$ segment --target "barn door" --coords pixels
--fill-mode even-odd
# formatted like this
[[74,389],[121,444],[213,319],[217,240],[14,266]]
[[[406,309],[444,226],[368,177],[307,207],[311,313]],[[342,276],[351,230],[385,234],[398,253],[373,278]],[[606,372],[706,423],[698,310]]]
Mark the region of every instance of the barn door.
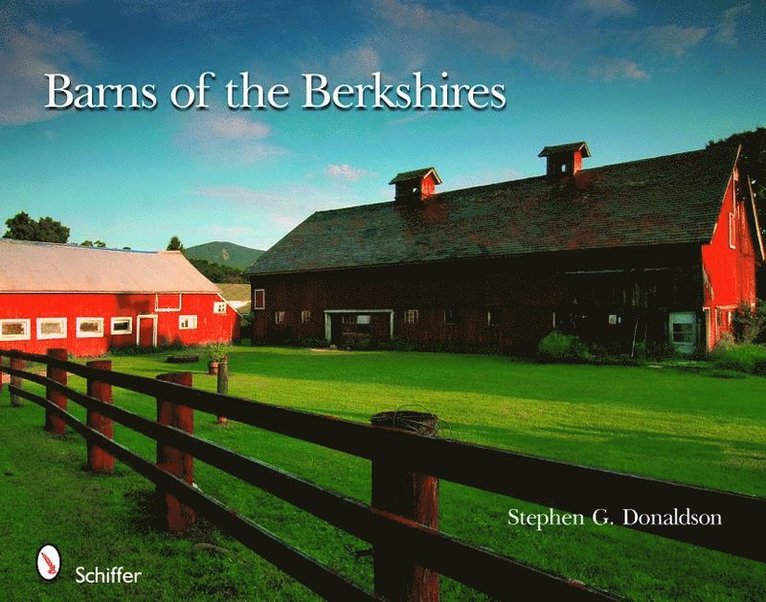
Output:
[[157,315],[139,315],[137,318],[137,345],[140,347],[155,347],[157,344]]

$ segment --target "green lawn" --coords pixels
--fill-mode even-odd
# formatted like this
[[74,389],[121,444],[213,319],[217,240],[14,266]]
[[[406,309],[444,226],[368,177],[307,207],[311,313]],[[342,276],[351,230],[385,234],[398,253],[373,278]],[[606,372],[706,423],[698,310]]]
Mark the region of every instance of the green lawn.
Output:
[[[668,368],[528,364],[504,357],[387,352],[343,352],[237,347],[230,353],[231,394],[364,422],[375,412],[400,408],[424,409],[440,416],[444,436],[584,464],[766,497],[766,378],[725,379]],[[150,484],[120,464],[115,477],[94,476],[82,471],[86,445],[73,432],[60,439],[43,433],[43,411],[32,403],[12,410],[5,392],[0,402],[0,589],[14,599],[117,599],[129,593],[140,598],[306,599],[313,595],[243,547],[203,525],[188,537],[176,538],[154,531],[147,517]],[[441,483],[441,528],[449,533],[545,569],[631,599],[673,600],[766,599],[766,565],[615,527],[550,527],[541,532],[505,524],[509,506],[529,510],[539,507],[445,482]],[[368,555],[357,559],[354,552],[370,546],[198,461],[195,478],[201,489],[359,582],[371,588],[372,563]],[[196,433],[362,500],[369,501],[369,462],[236,423],[222,429],[209,415],[196,414]],[[109,567],[116,564],[145,574],[134,586],[74,584],[74,566]],[[45,540],[58,544],[62,551],[65,573],[54,584],[40,584],[33,566],[34,553]],[[175,369],[160,355],[114,358],[114,369],[150,376]],[[116,440],[153,460],[155,443],[116,424]],[[115,389],[115,403],[153,419],[154,400]],[[442,599],[482,598],[445,578]],[[215,390],[215,378],[204,374],[202,363],[191,366],[197,387]],[[78,416],[85,414],[71,403]]]

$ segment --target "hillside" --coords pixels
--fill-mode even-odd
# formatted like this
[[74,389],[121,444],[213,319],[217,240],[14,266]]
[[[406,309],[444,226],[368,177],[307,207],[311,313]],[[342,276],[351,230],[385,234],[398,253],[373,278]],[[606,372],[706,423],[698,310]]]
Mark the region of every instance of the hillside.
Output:
[[203,260],[220,265],[241,270],[248,267],[258,259],[264,252],[263,250],[254,249],[228,242],[222,241],[215,241],[185,248],[185,255],[189,258]]

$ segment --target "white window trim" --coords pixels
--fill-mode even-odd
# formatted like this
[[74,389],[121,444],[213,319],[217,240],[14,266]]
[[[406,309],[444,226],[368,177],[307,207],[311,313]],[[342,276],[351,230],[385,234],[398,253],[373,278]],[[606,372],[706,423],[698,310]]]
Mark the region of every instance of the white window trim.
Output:
[[276,310],[274,313],[274,321],[275,325],[277,325],[284,324],[286,319],[286,314],[285,310]]
[[301,313],[301,324],[307,324],[311,322],[312,313],[311,310],[302,310]]
[[[132,317],[126,316],[124,317],[112,317],[110,325],[111,333],[114,336],[131,335],[133,332],[133,321]],[[124,321],[127,320],[129,325],[128,330],[115,331],[115,323],[120,321]]]
[[[182,294],[178,292],[178,306],[173,308],[163,308],[159,307],[159,298],[160,294],[158,292],[155,296],[155,312],[177,312],[181,311],[182,307]],[[166,296],[171,295],[174,293],[164,293],[161,295]]]
[[226,314],[227,302],[225,301],[217,301],[213,303],[213,313],[221,315],[222,314]]
[[[197,315],[180,315],[178,324],[179,330],[196,330],[198,327],[198,320]],[[184,321],[188,321],[191,325],[184,326],[183,323]]]
[[406,309],[404,315],[404,323],[408,325],[417,325],[419,321],[419,309]]
[[[44,318],[37,318],[36,323],[36,332],[38,340],[59,339],[63,339],[67,338],[67,318],[61,317],[48,317]],[[60,322],[63,326],[63,333],[59,334],[55,333],[43,333],[41,327],[43,322]]]
[[[27,340],[31,339],[31,319],[0,319],[0,340],[4,341]],[[12,323],[19,322],[24,324],[25,334],[19,335],[2,335],[2,325],[9,322]]]
[[[104,318],[100,317],[78,317],[76,320],[76,338],[102,338],[104,335]],[[82,323],[87,321],[95,321],[100,324],[100,328],[98,332],[81,332],[81,327]]]
[[[253,310],[261,310],[265,309],[265,289],[253,289]],[[257,294],[258,292],[262,293],[262,305],[260,306],[256,305]]]

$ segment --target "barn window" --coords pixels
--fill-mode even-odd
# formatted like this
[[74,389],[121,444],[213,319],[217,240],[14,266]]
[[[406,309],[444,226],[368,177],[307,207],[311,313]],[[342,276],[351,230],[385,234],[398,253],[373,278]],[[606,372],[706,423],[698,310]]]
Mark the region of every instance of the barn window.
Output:
[[0,340],[30,340],[30,319],[5,319],[0,321]]
[[198,320],[196,315],[180,315],[179,318],[179,330],[186,330],[197,329],[198,324]]
[[67,322],[66,318],[37,318],[37,339],[55,339],[66,338],[67,332]]
[[280,325],[278,324],[283,324],[285,321],[285,311],[283,310],[281,311],[275,311],[274,314],[275,324]]
[[265,289],[254,289],[253,294],[253,309],[265,309]]
[[104,318],[86,317],[78,317],[76,321],[76,336],[79,338],[93,338],[102,337],[104,334]]
[[356,318],[356,324],[359,325],[370,325],[371,323],[371,316],[369,315],[357,315]]
[[301,322],[302,324],[306,324],[310,323],[311,319],[311,311],[309,310],[302,310],[301,315]]
[[405,320],[405,324],[410,324],[414,325],[418,323],[419,315],[419,310],[415,309],[410,309],[406,310],[404,316]]
[[736,223],[735,216],[734,212],[729,212],[728,217],[728,227],[729,247],[733,249],[736,248],[736,241],[735,237],[736,233]]
[[355,325],[356,323],[356,316],[353,314],[343,314],[341,318],[341,323],[345,325]]
[[500,309],[495,308],[488,310],[487,315],[487,325],[491,327],[495,326],[499,326],[502,322],[502,315]]
[[225,314],[226,312],[226,308],[227,304],[224,300],[219,302],[214,302],[213,307],[213,313],[216,314]]
[[673,323],[672,339],[674,343],[694,344],[694,325],[690,323],[677,323]]
[[112,335],[127,335],[132,333],[132,317],[112,317],[111,320],[111,331]]
[[456,319],[456,312],[453,308],[449,308],[444,310],[444,323],[447,325],[455,325],[457,320]]

